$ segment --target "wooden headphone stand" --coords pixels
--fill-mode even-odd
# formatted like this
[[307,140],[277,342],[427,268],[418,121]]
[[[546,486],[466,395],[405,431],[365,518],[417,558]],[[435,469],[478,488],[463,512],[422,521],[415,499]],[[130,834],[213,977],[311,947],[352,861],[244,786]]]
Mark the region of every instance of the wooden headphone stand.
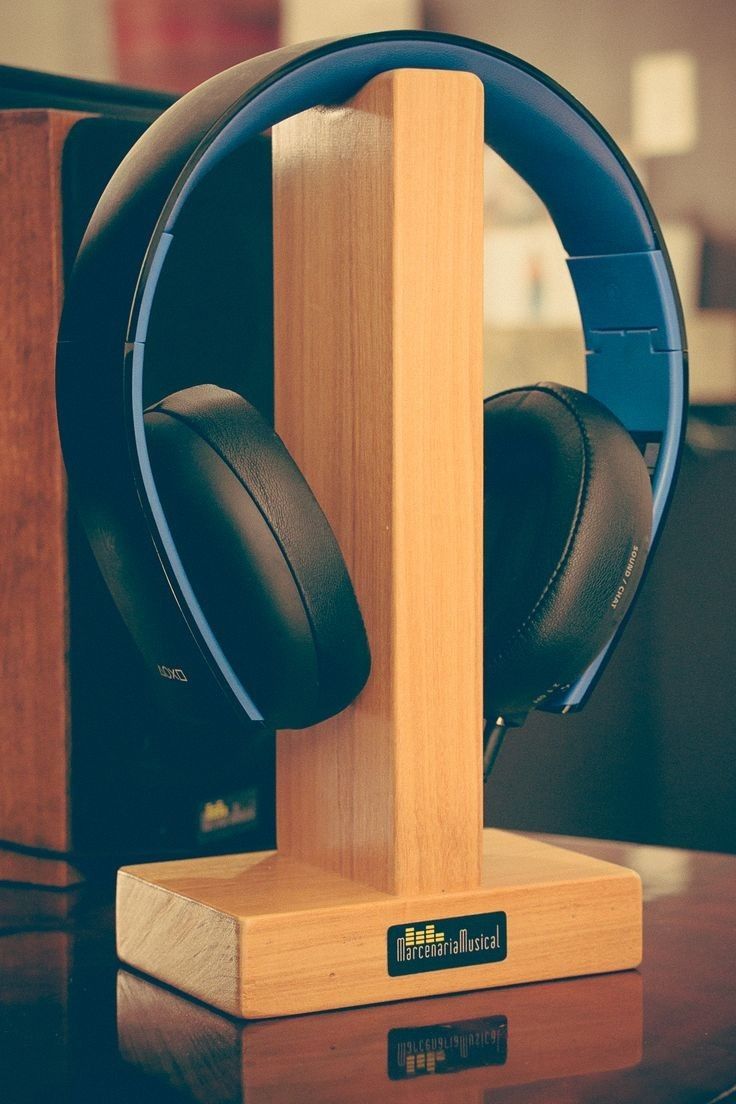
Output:
[[260,1018],[631,968],[641,959],[641,894],[638,876],[630,870],[509,833],[482,829],[482,465],[483,97],[480,82],[468,73],[401,69],[374,78],[346,105],[307,111],[273,129],[276,427],[306,476],[338,536],[363,610],[374,661],[370,681],[358,700],[339,716],[310,730],[278,733],[278,851],[140,865],[119,871],[117,945],[122,961],[230,1014]]

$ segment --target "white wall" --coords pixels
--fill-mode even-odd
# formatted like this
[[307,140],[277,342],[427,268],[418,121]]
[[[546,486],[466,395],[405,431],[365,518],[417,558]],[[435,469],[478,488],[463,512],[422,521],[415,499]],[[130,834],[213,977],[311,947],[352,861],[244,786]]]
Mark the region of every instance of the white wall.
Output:
[[107,0],[0,0],[0,64],[29,68],[99,80],[115,80],[113,45]]

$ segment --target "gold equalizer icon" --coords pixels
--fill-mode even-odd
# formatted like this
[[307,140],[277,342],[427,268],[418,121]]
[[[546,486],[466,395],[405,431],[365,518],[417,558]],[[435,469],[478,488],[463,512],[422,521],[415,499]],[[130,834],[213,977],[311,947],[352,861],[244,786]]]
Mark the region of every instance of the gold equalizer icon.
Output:
[[412,1054],[407,1055],[406,1064],[405,1068],[408,1075],[412,1075],[423,1072],[430,1074],[437,1072],[437,1063],[442,1063],[445,1059],[446,1055],[444,1050],[439,1050],[426,1053]]
[[405,943],[407,947],[444,942],[445,937],[444,932],[436,932],[435,925],[430,923],[421,928],[407,927],[405,931]]

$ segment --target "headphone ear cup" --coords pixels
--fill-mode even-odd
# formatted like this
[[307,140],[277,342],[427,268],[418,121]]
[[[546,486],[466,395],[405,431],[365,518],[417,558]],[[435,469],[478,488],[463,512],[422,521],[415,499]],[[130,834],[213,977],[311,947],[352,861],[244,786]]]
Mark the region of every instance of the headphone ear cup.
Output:
[[652,522],[652,492],[647,468],[630,434],[608,409],[591,396],[559,385],[546,383],[493,395],[484,405],[484,713],[487,718],[522,716],[554,693],[573,683],[589,666],[609,640],[634,597],[649,547]]
[[240,394],[203,384],[173,394],[145,411],[146,441],[157,491],[182,564],[205,616],[228,661],[265,720],[273,728],[298,728],[312,725],[344,709],[361,691],[370,671],[370,653],[360,610],[337,540],[301,472],[279,438],[261,416]]

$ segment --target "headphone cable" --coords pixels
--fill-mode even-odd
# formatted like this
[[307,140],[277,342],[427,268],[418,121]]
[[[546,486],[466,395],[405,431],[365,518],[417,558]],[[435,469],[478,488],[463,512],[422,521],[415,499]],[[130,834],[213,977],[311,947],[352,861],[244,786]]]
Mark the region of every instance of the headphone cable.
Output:
[[483,773],[484,783],[488,780],[502,746],[508,725],[503,717],[498,717],[494,725],[490,728],[490,719],[484,719],[483,738],[484,745],[483,764]]

